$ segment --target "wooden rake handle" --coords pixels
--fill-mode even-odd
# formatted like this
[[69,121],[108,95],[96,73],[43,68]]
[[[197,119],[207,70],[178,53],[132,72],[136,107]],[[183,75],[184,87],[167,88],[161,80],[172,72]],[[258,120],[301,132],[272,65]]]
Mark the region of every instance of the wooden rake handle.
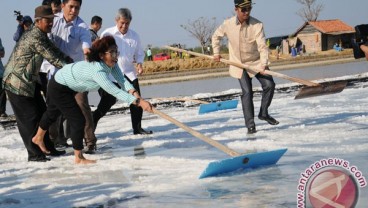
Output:
[[164,101],[162,100],[178,101],[185,101],[183,102],[189,101],[202,104],[206,104],[210,103],[205,101],[194,99],[180,98],[172,97],[170,98],[152,98],[154,99]]
[[179,127],[183,129],[194,136],[211,145],[229,155],[233,157],[238,156],[240,156],[241,155],[237,152],[208,137],[193,129],[187,126],[173,118],[154,108],[153,109],[153,113],[154,113],[174,124]]
[[[320,84],[306,80],[298,78],[288,76],[283,74],[268,70],[264,72],[269,75],[283,79],[284,79],[302,84],[313,87],[316,86],[320,86]],[[260,71],[256,69],[256,67],[251,66],[236,62],[221,58],[220,61],[229,65],[231,65],[244,69],[253,74],[256,74]],[[166,48],[175,51],[184,52],[193,55],[201,57],[205,57],[210,59],[214,59],[214,57],[212,56],[190,51],[169,46],[163,46]]]

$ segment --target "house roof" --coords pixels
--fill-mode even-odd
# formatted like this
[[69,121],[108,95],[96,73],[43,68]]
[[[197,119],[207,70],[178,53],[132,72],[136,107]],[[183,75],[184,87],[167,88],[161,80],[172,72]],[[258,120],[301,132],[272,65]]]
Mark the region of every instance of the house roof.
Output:
[[322,20],[305,22],[302,27],[301,27],[292,35],[295,36],[308,25],[310,25],[322,33],[327,34],[336,35],[350,33],[355,33],[355,29],[342,21],[338,19],[333,19],[335,20]]

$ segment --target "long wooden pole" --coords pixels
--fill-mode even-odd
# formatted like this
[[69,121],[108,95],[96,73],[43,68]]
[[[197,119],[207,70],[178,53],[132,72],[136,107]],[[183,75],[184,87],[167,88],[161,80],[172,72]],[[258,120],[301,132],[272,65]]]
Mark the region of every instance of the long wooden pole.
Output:
[[152,98],[155,99],[163,101],[162,100],[178,101],[191,101],[196,103],[205,104],[209,104],[209,102],[203,101],[202,100],[182,98],[170,97],[172,98]]
[[229,155],[233,157],[238,156],[240,156],[240,153],[237,152],[218,142],[214,140],[187,126],[173,118],[154,108],[153,107],[153,112],[163,118],[171,122],[177,126],[183,129],[194,136],[211,145],[224,152]]
[[[288,76],[283,74],[268,70],[266,70],[265,73],[273,76],[295,82],[303,84],[309,86],[313,87],[320,86],[320,84],[306,80],[298,78]],[[234,62],[226,59],[222,59],[221,57],[220,61],[227,64],[235,66],[241,68],[245,69],[250,72],[254,74],[258,73],[259,71],[254,67],[240,63]],[[199,53],[182,49],[177,48],[169,46],[163,46],[166,48],[174,51],[183,52],[196,56],[209,58],[210,59],[214,59],[214,57],[209,55]]]

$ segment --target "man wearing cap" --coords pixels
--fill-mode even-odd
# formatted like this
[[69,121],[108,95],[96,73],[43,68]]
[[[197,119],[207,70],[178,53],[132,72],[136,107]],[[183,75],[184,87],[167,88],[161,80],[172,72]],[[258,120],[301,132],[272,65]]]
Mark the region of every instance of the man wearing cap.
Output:
[[220,61],[220,42],[223,37],[226,36],[228,40],[229,54],[229,58],[231,61],[241,63],[255,67],[259,73],[250,73],[243,69],[234,66],[230,66],[229,71],[231,76],[239,80],[242,91],[241,97],[243,112],[245,120],[245,124],[248,129],[248,134],[252,134],[256,133],[256,126],[254,120],[254,110],[252,84],[252,78],[256,77],[261,84],[263,90],[260,111],[258,115],[258,119],[267,121],[270,125],[277,125],[279,122],[269,115],[268,110],[274,94],[275,84],[272,76],[263,73],[265,70],[269,70],[268,67],[269,62],[268,58],[269,54],[265,39],[263,23],[249,15],[253,5],[251,0],[234,0],[235,6],[235,16],[224,21],[224,23],[217,28],[212,37],[212,43],[215,61]]
[[58,156],[65,153],[65,151],[57,151],[47,134],[45,138],[45,142],[46,148],[51,151],[46,153],[38,145],[32,142],[32,138],[36,133],[40,119],[46,110],[46,104],[40,92],[40,87],[38,74],[42,61],[44,58],[54,65],[60,67],[73,61],[61,52],[49,39],[47,35],[51,30],[54,16],[50,6],[40,6],[35,9],[35,26],[21,37],[10,56],[9,60],[5,68],[3,79],[3,86],[8,96],[9,101],[16,117],[18,129],[28,153],[28,161],[39,161],[44,162],[49,160],[46,155]]

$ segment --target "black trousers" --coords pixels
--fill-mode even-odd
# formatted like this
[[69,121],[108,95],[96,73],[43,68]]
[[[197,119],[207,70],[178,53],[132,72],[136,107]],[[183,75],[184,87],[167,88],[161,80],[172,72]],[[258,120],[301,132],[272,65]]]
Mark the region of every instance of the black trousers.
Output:
[[85,119],[83,114],[75,99],[76,92],[72,90],[68,87],[60,84],[56,82],[54,78],[49,81],[48,88],[47,111],[44,113],[40,122],[40,127],[45,130],[49,129],[50,125],[56,121],[62,112],[64,117],[68,120],[70,126],[72,143],[75,150],[83,150],[83,141],[84,133]]
[[[39,147],[32,142],[32,137],[36,134],[39,124],[41,118],[43,114],[46,110],[46,105],[40,91],[41,87],[38,83],[36,86],[34,97],[28,97],[15,94],[9,91],[6,91],[11,105],[13,109],[17,122],[18,130],[21,136],[28,153],[28,159],[38,159],[45,158],[44,154]],[[46,133],[44,138],[44,142],[46,147],[49,151],[56,151],[54,145],[50,139],[48,133]]]
[[[106,114],[116,102],[117,100],[116,98],[105,91],[103,89],[99,89],[99,93],[101,97],[101,99],[96,110],[94,111],[93,115],[94,125],[96,129],[97,125],[97,124],[100,119],[101,118],[106,115]],[[140,131],[141,127],[141,123],[143,114],[143,109],[140,107],[135,106],[137,105],[130,105],[131,120],[132,124],[133,132],[137,132]],[[138,92],[140,95],[140,89],[138,79],[136,79],[132,81],[130,80],[125,76],[125,77],[133,86]],[[115,84],[120,88],[120,87],[116,82]]]
[[45,98],[46,98],[47,92],[48,77],[47,79],[48,74],[44,72],[39,72],[39,76],[41,85],[41,90]]
[[[244,70],[242,77],[239,81],[242,91],[241,97],[243,113],[245,120],[245,124],[247,128],[255,127],[254,116],[253,90],[252,89],[252,78],[249,77],[248,73]],[[268,116],[268,108],[272,101],[274,93],[275,87],[275,83],[271,75],[264,75],[259,73],[255,76],[261,84],[262,88],[262,97],[259,115],[264,116]]]
[[7,98],[6,97],[6,93],[4,89],[2,87],[2,82],[0,79],[0,114],[6,113],[6,102]]

